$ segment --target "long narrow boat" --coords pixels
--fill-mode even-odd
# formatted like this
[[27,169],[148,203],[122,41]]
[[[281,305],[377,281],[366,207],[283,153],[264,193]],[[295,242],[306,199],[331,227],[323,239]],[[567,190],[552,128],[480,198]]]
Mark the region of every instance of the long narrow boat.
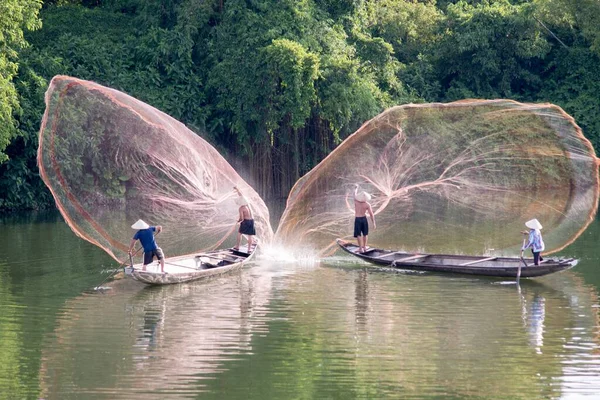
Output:
[[130,276],[134,279],[150,285],[162,285],[188,282],[207,278],[241,269],[244,264],[252,258],[256,250],[256,245],[252,245],[250,253],[244,252],[245,246],[239,250],[229,249],[224,249],[216,250],[190,255],[168,258],[165,259],[165,273],[161,273],[159,264],[155,261],[151,264],[147,266],[145,271],[142,271],[143,264],[138,264],[125,268],[125,274]]
[[541,276],[569,269],[575,266],[578,260],[572,258],[566,259],[546,258],[537,266],[533,264],[533,259],[523,259],[515,257],[473,256],[414,253],[370,248],[364,253],[360,253],[357,245],[337,238],[338,245],[345,251],[359,258],[374,264],[405,270],[465,274],[498,277],[511,277],[516,278],[520,268],[520,277],[526,278]]

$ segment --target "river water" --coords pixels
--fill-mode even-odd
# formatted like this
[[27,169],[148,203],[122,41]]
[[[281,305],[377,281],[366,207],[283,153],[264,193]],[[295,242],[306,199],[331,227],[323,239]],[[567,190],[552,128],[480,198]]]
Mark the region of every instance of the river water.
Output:
[[108,282],[106,291],[93,290],[117,264],[100,250],[75,236],[56,213],[48,213],[0,219],[0,399],[383,399],[486,398],[561,399],[600,398],[600,221],[595,221],[579,239],[560,254],[580,258],[580,263],[572,270],[516,284],[508,280],[395,272],[377,269],[347,256],[338,255],[324,260],[289,260],[281,255],[265,255],[239,272],[209,281],[153,288],[125,279]]

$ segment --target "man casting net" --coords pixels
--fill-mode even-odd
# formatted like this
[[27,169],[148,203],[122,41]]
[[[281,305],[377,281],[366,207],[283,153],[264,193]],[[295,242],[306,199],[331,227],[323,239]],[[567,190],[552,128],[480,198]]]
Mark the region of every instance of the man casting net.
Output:
[[408,105],[391,108],[368,122],[346,140],[315,168],[297,182],[291,192],[276,235],[280,244],[318,250],[321,254],[331,252],[336,236],[351,240],[354,216],[353,185],[358,183],[362,189],[373,195],[370,203],[377,218],[377,229],[369,232],[369,243],[383,248],[434,253],[491,254],[518,254],[525,221],[536,218],[543,223],[546,252],[557,251],[573,241],[593,219],[598,205],[598,164],[592,147],[572,118],[552,104],[523,104],[507,100],[470,100],[444,104]]
[[183,255],[217,247],[228,239],[230,246],[234,241],[238,209],[234,187],[239,188],[252,208],[258,236],[267,243],[272,237],[268,211],[262,199],[235,171],[211,145],[177,121],[156,109],[121,92],[91,82],[58,75],[52,81],[46,95],[46,110],[42,123],[39,140],[38,161],[41,176],[50,189],[65,220],[76,234],[102,248],[117,260],[125,260],[132,233],[130,225],[140,218],[152,225],[162,225],[164,229],[160,237],[161,246],[167,256]]

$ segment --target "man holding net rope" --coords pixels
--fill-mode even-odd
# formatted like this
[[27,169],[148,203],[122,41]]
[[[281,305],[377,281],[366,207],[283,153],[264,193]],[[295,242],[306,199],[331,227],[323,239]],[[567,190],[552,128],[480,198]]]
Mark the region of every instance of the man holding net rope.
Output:
[[370,194],[364,191],[358,192],[359,185],[355,184],[354,198],[355,212],[354,237],[356,236],[360,253],[367,253],[367,244],[369,228],[367,217],[368,213],[373,223],[373,228],[376,229],[376,224],[374,214],[371,206],[368,202],[371,198]]
[[132,239],[129,247],[128,254],[131,255],[136,241],[139,240],[144,250],[144,258],[142,271],[146,271],[146,266],[152,263],[155,256],[160,261],[161,271],[164,275],[164,255],[162,249],[158,247],[155,239],[154,232],[159,233],[162,231],[162,226],[149,226],[147,223],[140,219],[130,227],[137,230]]
[[247,235],[248,244],[247,253],[250,255],[255,233],[254,220],[247,200],[238,188],[234,186],[234,191],[238,196],[235,201],[239,208],[239,217],[237,221],[240,225],[238,232],[236,245],[232,250],[239,251],[242,235]]

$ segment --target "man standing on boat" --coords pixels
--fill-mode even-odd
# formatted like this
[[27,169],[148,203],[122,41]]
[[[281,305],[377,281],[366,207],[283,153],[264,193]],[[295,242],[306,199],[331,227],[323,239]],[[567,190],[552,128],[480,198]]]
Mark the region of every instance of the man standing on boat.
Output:
[[358,192],[359,185],[355,184],[354,198],[355,212],[354,237],[356,236],[360,253],[365,253],[367,250],[367,244],[369,228],[366,214],[368,213],[371,218],[373,224],[373,228],[376,229],[376,224],[374,214],[371,206],[368,202],[371,198],[370,194],[364,191]]
[[235,246],[233,250],[239,251],[240,244],[242,235],[248,235],[248,244],[247,253],[250,254],[255,233],[254,222],[251,211],[246,198],[242,194],[240,190],[236,187],[234,187],[234,190],[237,194],[236,203],[239,208],[239,217],[237,221],[240,225],[238,232],[237,241]]
[[545,245],[542,238],[541,232],[542,226],[538,220],[534,218],[534,219],[528,221],[524,224],[531,230],[529,232],[525,231],[521,231],[524,235],[528,235],[528,238],[524,242],[521,252],[521,256],[523,255],[523,251],[528,248],[531,248],[534,258],[534,265],[539,265],[540,261],[544,261],[541,256],[541,252],[545,250]]
[[147,223],[140,219],[130,227],[137,230],[132,239],[130,244],[128,253],[131,255],[136,241],[139,240],[144,250],[144,258],[142,271],[146,271],[146,266],[152,262],[155,256],[160,261],[161,273],[164,273],[164,255],[162,249],[157,246],[155,239],[154,232],[159,233],[162,231],[162,226],[149,226]]

